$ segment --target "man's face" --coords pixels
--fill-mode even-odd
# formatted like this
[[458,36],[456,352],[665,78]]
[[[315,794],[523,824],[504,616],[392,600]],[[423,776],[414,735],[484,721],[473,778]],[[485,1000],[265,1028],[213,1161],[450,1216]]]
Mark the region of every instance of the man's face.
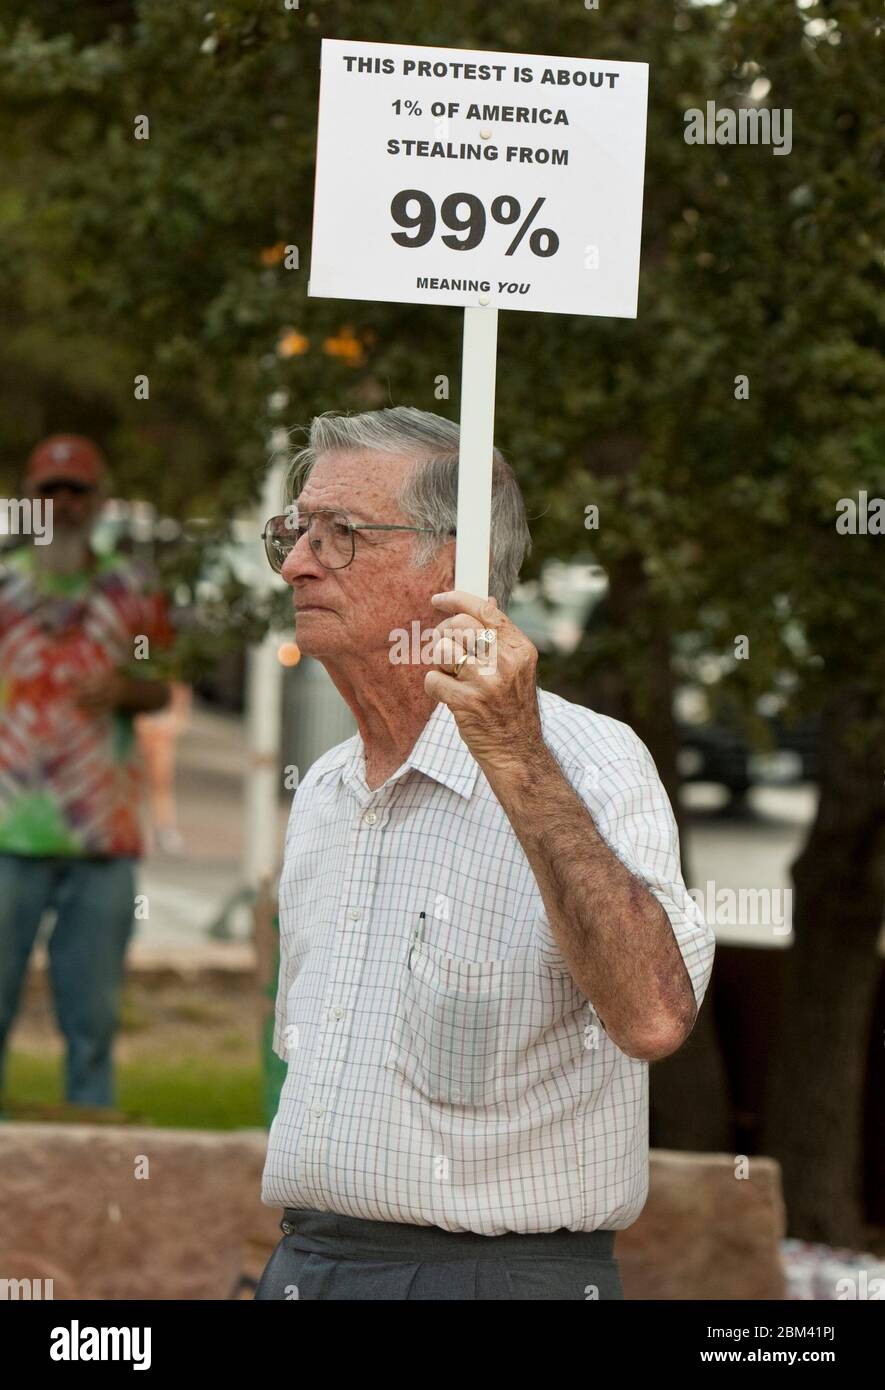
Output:
[[[293,590],[297,644],[304,653],[319,659],[390,651],[393,629],[410,630],[409,624],[418,617],[424,625],[434,625],[429,596],[451,586],[454,561],[454,540],[444,546],[425,568],[413,568],[410,559],[417,537],[415,532],[356,531],[353,563],[341,569],[327,569],[318,561],[307,536],[301,538],[291,551],[280,572]],[[297,501],[300,513],[329,509],[346,512],[354,522],[407,525],[412,523],[398,508],[393,497],[415,461],[363,451],[329,453],[319,457]]]
[[31,496],[45,504],[51,501],[53,530],[88,538],[100,507],[100,497],[97,489],[77,484],[60,481],[45,484],[30,488]]

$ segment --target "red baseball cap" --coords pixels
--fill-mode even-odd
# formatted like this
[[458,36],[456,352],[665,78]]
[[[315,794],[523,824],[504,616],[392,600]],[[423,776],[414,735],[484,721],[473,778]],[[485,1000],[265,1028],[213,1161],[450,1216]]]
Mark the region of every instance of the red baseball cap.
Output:
[[96,445],[85,436],[59,434],[48,437],[38,444],[29,457],[26,468],[26,480],[34,487],[43,486],[51,482],[72,481],[91,487],[97,487],[103,480],[106,470],[105,459]]

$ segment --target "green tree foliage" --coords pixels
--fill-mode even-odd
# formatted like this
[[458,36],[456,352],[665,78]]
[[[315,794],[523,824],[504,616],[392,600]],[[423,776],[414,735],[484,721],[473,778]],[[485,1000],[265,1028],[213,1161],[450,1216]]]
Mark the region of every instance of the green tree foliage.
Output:
[[[764,0],[735,5],[552,7],[544,0],[490,7],[415,5],[406,28],[426,43],[648,60],[651,82],[640,314],[636,321],[509,313],[502,315],[496,431],[523,478],[537,524],[535,562],[587,548],[584,505],[600,505],[602,524],[591,540],[603,564],[640,553],[654,623],[697,630],[727,653],[736,634],[749,633],[752,659],[734,666],[749,709],[779,669],[801,667],[802,687],[818,698],[828,664],[850,665],[883,689],[883,643],[845,640],[846,629],[868,630],[881,602],[872,536],[838,536],[833,522],[839,497],[885,494],[882,411],[882,135],[876,118],[878,7],[873,3],[804,7]],[[41,33],[7,0],[0,8],[9,38],[0,70],[0,93],[15,136],[7,152],[1,292],[13,328],[0,356],[0,384],[24,377],[24,408],[6,412],[6,463],[14,464],[41,430],[73,417],[109,439],[126,491],[149,495],[166,510],[227,516],[258,490],[271,427],[306,421],[316,410],[407,402],[456,411],[461,316],[445,308],[307,299],[320,36],[403,40],[403,15],[387,3],[316,2],[291,11],[276,1],[228,0],[211,11],[177,0],[81,7],[74,25],[67,6],[55,5]],[[764,147],[685,144],[684,111],[709,101],[736,107],[763,78],[771,83],[765,102],[793,110],[793,153],[780,159]],[[613,634],[605,655],[642,671],[642,651],[636,632]],[[614,440],[629,461],[601,467],[599,442]],[[450,377],[454,399],[440,408],[432,388],[440,372]],[[135,401],[132,384],[138,373],[149,375],[150,401]],[[150,139],[133,138],[138,115],[149,117]],[[737,375],[749,377],[749,398],[734,399]],[[298,246],[299,270],[285,267],[286,246]]]

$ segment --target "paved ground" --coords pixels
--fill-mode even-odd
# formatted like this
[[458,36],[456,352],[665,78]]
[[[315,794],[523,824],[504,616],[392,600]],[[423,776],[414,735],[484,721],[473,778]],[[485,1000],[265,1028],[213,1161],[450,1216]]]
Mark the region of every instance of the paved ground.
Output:
[[[148,855],[141,866],[139,891],[147,896],[150,917],[138,923],[136,941],[145,947],[192,946],[210,939],[219,929],[219,920],[225,916],[227,928],[240,941],[249,935],[250,920],[247,906],[231,906],[244,889],[242,869],[243,843],[243,771],[245,764],[245,746],[242,720],[207,709],[195,709],[190,725],[178,743],[177,776],[179,826],[185,849],[179,857],[158,852]],[[280,801],[280,845],[289,807]]]
[[[155,853],[142,866],[140,891],[149,897],[150,919],[139,923],[137,941],[146,948],[199,945],[218,932],[217,923],[244,886],[241,873],[244,745],[242,722],[235,717],[199,708],[179,744],[177,783],[180,823],[186,852],[179,857]],[[782,890],[789,888],[789,865],[800,848],[816,803],[813,787],[759,788],[751,796],[751,815],[744,819],[727,818],[720,809],[724,797],[718,788],[700,785],[688,787],[690,883],[703,891],[705,904],[725,889]],[[726,921],[714,922],[720,939],[783,947],[791,938],[763,925],[732,926]],[[236,940],[249,936],[249,911],[244,906],[229,912],[228,926]],[[784,899],[771,898],[772,917],[785,906]],[[286,801],[280,804],[281,843],[287,812]]]
[[[816,808],[816,791],[812,786],[759,787],[750,794],[747,816],[736,819],[722,813],[726,797],[721,788],[700,784],[686,787],[685,798],[688,810],[686,843],[689,886],[703,893],[703,913],[716,929],[717,939],[726,943],[783,948],[793,939],[788,929],[791,923],[790,866],[801,848]],[[720,905],[714,917],[708,906],[716,903],[723,890],[732,890],[741,925],[731,924],[728,908]],[[756,911],[741,910],[740,892],[747,889],[766,892]]]

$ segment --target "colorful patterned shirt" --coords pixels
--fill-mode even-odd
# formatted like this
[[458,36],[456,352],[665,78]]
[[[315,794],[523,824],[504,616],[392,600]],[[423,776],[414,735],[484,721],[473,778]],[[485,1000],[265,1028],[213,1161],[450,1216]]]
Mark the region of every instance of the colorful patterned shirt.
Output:
[[85,677],[116,668],[146,678],[156,666],[149,658],[173,640],[165,599],[141,568],[121,555],[97,556],[94,570],[70,576],[51,576],[36,569],[31,545],[0,556],[0,853],[34,856],[139,855],[142,849],[139,807],[141,796],[140,764],[131,714],[119,711],[97,714],[81,709],[74,697],[75,688]]

